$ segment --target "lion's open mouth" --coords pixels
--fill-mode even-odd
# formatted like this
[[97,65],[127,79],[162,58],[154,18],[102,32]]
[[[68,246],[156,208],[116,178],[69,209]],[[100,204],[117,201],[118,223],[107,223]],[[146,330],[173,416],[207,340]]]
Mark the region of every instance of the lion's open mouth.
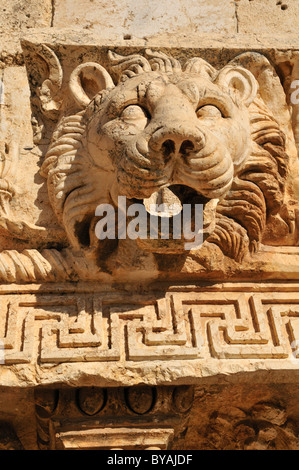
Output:
[[137,243],[145,250],[155,252],[165,252],[174,253],[186,250],[186,243],[198,238],[201,232],[200,238],[202,242],[211,234],[215,227],[215,215],[218,199],[209,199],[202,195],[192,188],[184,185],[171,185],[154,193],[148,198],[142,200],[138,199],[132,199],[131,203],[143,204],[147,213],[147,239],[137,239]]
[[191,213],[196,209],[196,206],[201,206],[203,213],[203,229],[207,229],[210,225],[212,221],[218,200],[219,199],[210,199],[200,194],[194,189],[184,185],[172,185],[162,189],[152,194],[152,196],[142,201],[148,213],[152,215],[156,215],[160,217],[168,217],[170,218],[183,212],[187,205],[190,205]]

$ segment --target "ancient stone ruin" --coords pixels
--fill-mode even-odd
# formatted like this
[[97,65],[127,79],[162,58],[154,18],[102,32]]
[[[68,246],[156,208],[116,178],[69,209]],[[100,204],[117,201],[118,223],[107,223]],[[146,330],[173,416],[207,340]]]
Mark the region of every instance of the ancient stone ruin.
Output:
[[297,35],[299,8],[297,0],[186,0],[151,1],[57,0],[4,0],[1,6],[0,97],[0,450],[55,450],[72,449],[103,450],[299,450],[299,411],[297,387],[299,376],[299,42]]

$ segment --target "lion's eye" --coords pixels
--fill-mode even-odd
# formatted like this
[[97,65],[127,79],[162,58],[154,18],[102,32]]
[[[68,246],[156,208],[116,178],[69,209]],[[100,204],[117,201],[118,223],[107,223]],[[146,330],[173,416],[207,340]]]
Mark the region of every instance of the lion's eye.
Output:
[[198,109],[196,114],[198,118],[207,119],[215,119],[223,117],[221,112],[216,106],[210,105],[205,105]]
[[120,116],[122,120],[126,122],[134,125],[140,128],[144,128],[147,124],[148,120],[148,116],[145,110],[141,107],[137,105],[129,105],[122,111],[121,116]]

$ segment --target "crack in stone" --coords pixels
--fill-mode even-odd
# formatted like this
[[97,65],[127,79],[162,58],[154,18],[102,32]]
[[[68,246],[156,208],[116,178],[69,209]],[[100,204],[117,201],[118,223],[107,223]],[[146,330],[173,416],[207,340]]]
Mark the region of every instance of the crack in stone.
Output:
[[234,3],[235,8],[235,12],[236,28],[236,32],[239,33],[239,25],[238,8],[238,1],[240,0],[235,0]]
[[51,0],[51,22],[50,27],[54,27],[54,23],[55,11],[55,0]]

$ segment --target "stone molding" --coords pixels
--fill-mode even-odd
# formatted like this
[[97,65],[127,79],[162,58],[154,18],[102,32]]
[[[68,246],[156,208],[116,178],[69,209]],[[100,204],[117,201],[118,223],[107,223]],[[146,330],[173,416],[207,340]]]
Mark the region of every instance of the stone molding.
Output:
[[[50,380],[57,382],[64,366],[64,380],[67,384],[75,374],[78,385],[89,376],[91,380],[111,382],[115,370],[127,385],[132,372],[132,379],[142,366],[150,376],[161,367],[161,377],[159,372],[154,379],[161,382],[165,368],[181,379],[196,383],[204,378],[212,378],[215,373],[240,372],[272,371],[274,377],[277,370],[283,371],[294,370],[293,381],[298,367],[298,334],[299,300],[297,283],[240,284],[228,283],[203,287],[187,286],[169,286],[164,290],[140,291],[133,295],[129,292],[92,290],[83,287],[70,290],[60,287],[60,293],[49,292],[6,293],[1,295],[0,331],[2,366],[1,383],[14,382],[13,376],[21,378],[24,373],[34,383],[33,369],[38,370],[39,381],[45,384]],[[80,379],[83,364],[85,368],[85,378]],[[130,374],[122,376],[124,370]]]
[[162,387],[139,386],[128,388],[105,388],[87,387],[76,389],[48,389],[38,388],[35,392],[35,397],[38,441],[40,449],[61,450],[77,449],[94,450],[114,450],[118,449],[127,450],[163,450],[168,449],[174,438],[186,430],[189,413],[193,403],[194,394],[192,386]]

